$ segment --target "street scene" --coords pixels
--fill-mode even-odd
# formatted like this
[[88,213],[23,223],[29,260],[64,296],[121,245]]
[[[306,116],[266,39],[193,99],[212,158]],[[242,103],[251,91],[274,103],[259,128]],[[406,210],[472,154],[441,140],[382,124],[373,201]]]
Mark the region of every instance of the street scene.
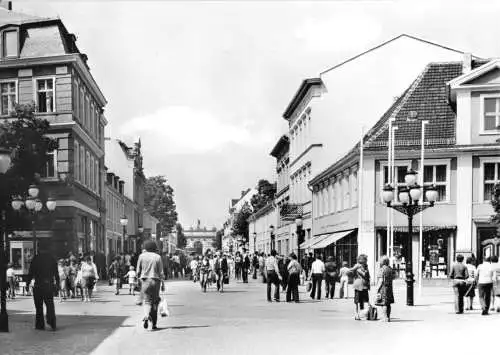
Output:
[[494,351],[500,315],[500,58],[498,18],[500,3],[441,0],[368,2],[352,1],[153,1],[0,2],[0,354],[303,354],[408,354]]

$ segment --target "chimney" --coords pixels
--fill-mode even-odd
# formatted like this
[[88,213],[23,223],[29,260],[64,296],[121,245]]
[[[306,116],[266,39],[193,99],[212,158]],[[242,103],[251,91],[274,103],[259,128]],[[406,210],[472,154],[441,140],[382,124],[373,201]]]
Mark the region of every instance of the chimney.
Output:
[[462,73],[465,74],[470,72],[472,68],[472,54],[470,53],[464,53],[463,56],[463,66]]
[[4,1],[0,0],[0,6],[10,11],[12,10],[12,1]]

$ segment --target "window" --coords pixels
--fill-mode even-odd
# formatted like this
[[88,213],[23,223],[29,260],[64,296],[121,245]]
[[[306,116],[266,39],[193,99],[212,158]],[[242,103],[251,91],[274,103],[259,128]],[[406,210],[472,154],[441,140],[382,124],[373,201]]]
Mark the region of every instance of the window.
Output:
[[3,56],[6,57],[17,57],[18,55],[18,36],[17,31],[13,30],[15,31],[7,31],[3,32]]
[[[98,194],[100,190],[99,167],[99,161],[96,159],[95,158],[94,165],[94,172],[95,176],[94,179],[95,183],[94,192],[95,190]],[[122,188],[123,190],[123,185]]]
[[16,82],[0,82],[1,102],[1,115],[7,115],[14,110],[14,105],[17,100],[17,87]]
[[95,111],[93,103],[91,103],[90,106],[90,125],[89,123],[90,128],[91,136],[93,136],[95,131]]
[[493,97],[489,95],[482,95],[482,99],[481,104],[482,102],[483,132],[495,132],[499,130],[500,122],[500,97]]
[[85,175],[85,186],[89,187],[90,183],[90,157],[89,152],[86,152],[85,161],[86,174]]
[[80,151],[79,144],[76,140],[74,143],[74,177],[76,181],[80,181],[80,154],[79,149]]
[[92,190],[94,190],[94,160],[93,156],[90,156],[90,162],[89,160],[90,168],[90,174],[89,185],[88,187]]
[[84,184],[85,184],[85,156],[84,147],[82,146],[80,146],[80,151],[79,168],[80,172],[79,173],[79,181]]
[[[447,193],[448,179],[447,171],[448,171],[447,165],[443,164],[444,165],[425,165],[424,170],[424,186],[428,186],[435,185],[438,192],[437,202],[442,201],[447,201],[448,199]],[[426,201],[425,194],[424,195],[424,201]]]
[[[394,192],[395,200],[399,202],[399,192],[401,189],[406,187],[405,180],[405,176],[409,169],[409,165],[410,164],[406,165],[395,166],[394,175],[395,173],[394,180],[396,183],[395,191]],[[382,187],[386,185],[387,184],[389,180],[388,175],[388,167],[384,165],[383,169],[384,173],[383,181],[383,185]]]
[[85,127],[88,129],[86,130],[90,130],[90,107],[89,98],[87,94],[85,97]]
[[47,153],[47,159],[48,159],[45,165],[42,169],[40,173],[41,177],[44,178],[52,178],[57,177],[57,152],[55,149],[53,152]]
[[354,171],[351,176],[350,183],[351,181],[351,205],[352,207],[356,207],[358,204],[358,182],[357,171]]
[[83,121],[85,120],[84,113],[84,92],[82,87],[80,87],[79,97],[78,102],[79,107],[78,110],[78,116],[81,124],[84,125],[85,122]]
[[80,91],[78,82],[75,79],[73,82],[73,110],[74,116],[75,116],[79,119],[80,119],[79,112],[79,106],[80,108],[79,101],[79,95]]
[[483,164],[483,176],[484,186],[483,201],[487,201],[491,200],[491,197],[494,191],[495,184],[500,182],[500,163],[488,162]]
[[38,112],[46,112],[50,113],[55,111],[54,92],[54,78],[48,79],[36,79],[36,90],[37,108]]

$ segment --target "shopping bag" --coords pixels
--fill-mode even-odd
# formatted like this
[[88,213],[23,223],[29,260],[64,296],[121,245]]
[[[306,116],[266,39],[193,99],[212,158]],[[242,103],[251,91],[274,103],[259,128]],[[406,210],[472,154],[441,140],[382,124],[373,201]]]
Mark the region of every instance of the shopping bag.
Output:
[[312,287],[312,282],[308,282],[306,287],[306,291],[309,292],[311,291]]
[[373,321],[378,319],[378,313],[377,308],[371,305],[369,305],[368,308],[367,316],[367,320],[373,320]]
[[160,315],[163,317],[167,317],[170,316],[170,312],[168,308],[168,303],[166,298],[165,295],[163,295],[159,308]]

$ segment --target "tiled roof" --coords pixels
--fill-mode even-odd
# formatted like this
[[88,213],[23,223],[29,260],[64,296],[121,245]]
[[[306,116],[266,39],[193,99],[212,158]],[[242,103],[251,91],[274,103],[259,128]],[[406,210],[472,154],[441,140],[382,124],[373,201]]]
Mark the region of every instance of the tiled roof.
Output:
[[462,62],[451,62],[449,63],[430,63],[422,73],[414,82],[406,92],[392,107],[392,115],[384,115],[374,127],[378,127],[367,139],[366,149],[386,148],[388,139],[388,122],[390,117],[395,116],[394,125],[398,127],[395,136],[395,145],[411,149],[420,147],[421,125],[422,120],[430,121],[426,127],[426,147],[443,147],[455,144],[455,136],[456,116],[453,108],[448,101],[447,82],[462,74]]
[[0,6],[0,26],[11,25],[17,25],[34,22],[45,21],[49,18],[43,18],[22,13],[10,11]]

